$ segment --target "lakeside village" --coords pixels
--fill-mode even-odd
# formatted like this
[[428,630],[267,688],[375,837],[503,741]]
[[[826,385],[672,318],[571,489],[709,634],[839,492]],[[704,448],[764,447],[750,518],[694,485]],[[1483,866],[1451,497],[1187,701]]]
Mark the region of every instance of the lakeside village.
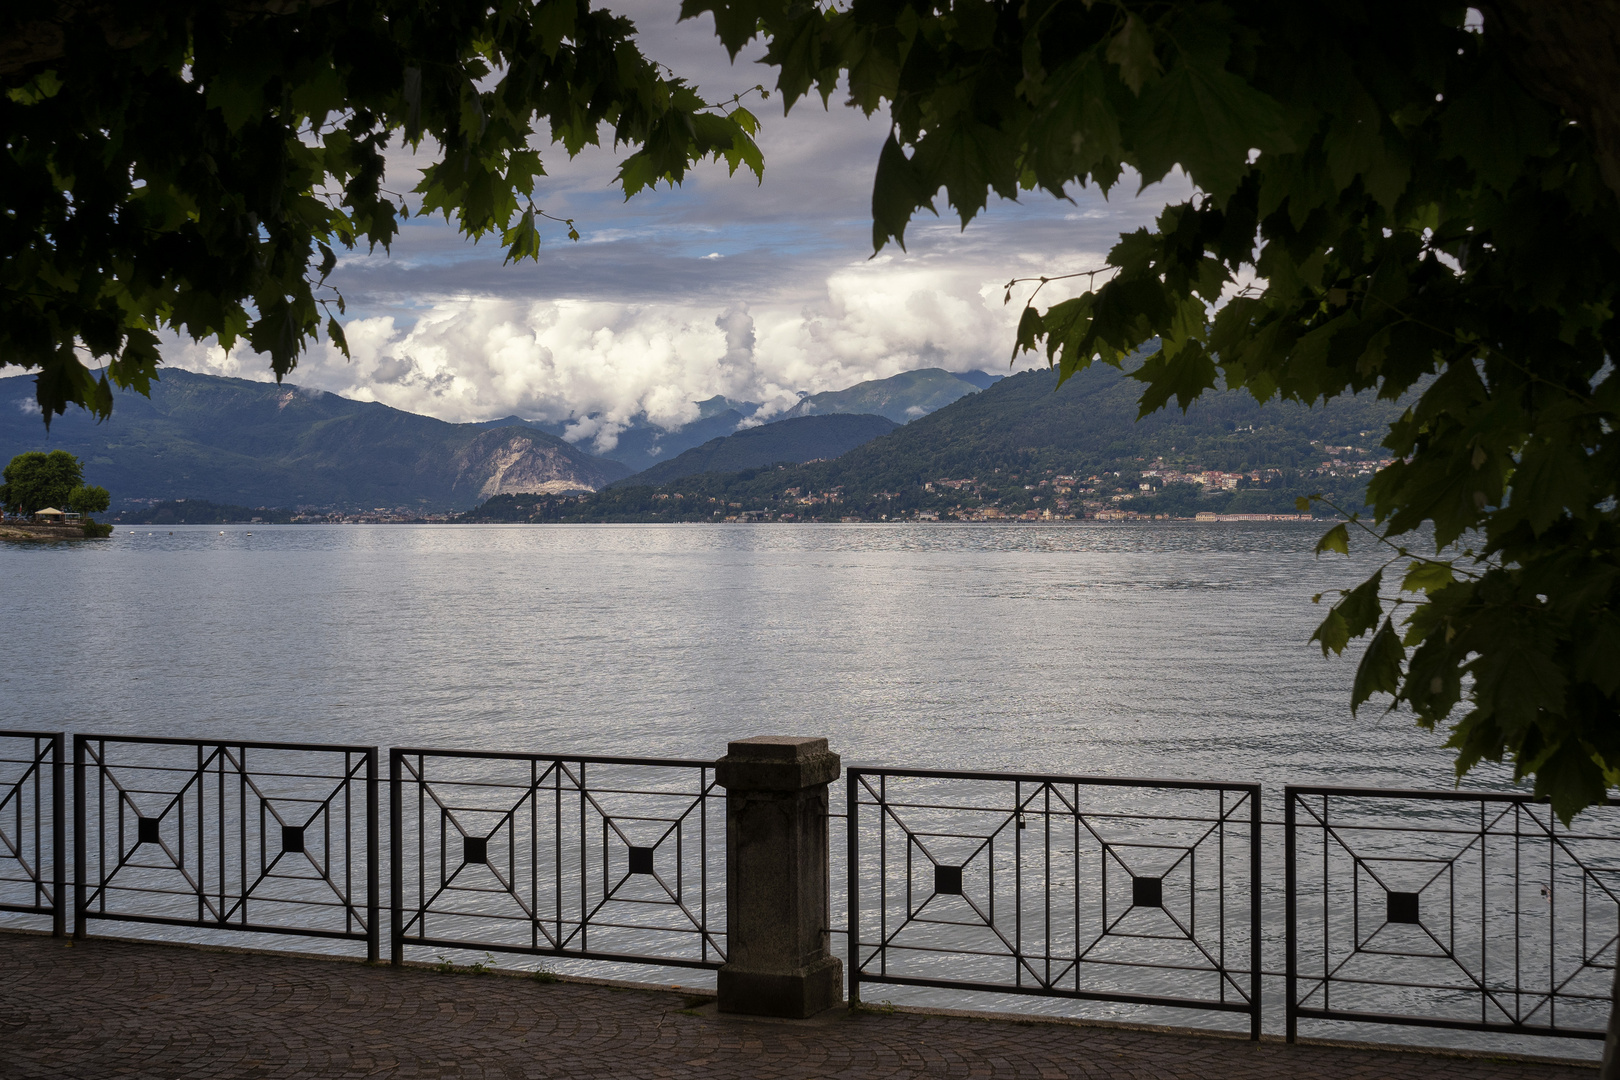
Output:
[[[805,484],[784,487],[769,495],[728,499],[699,487],[695,491],[661,490],[644,495],[653,505],[648,516],[744,522],[842,521],[1005,522],[1192,520],[1291,520],[1311,518],[1274,497],[1285,475],[1281,470],[1256,470],[1245,473],[1204,472],[1184,473],[1169,469],[1149,469],[1133,475],[1113,473],[1080,477],[1049,471],[1043,474],[994,471],[990,477],[936,478],[908,491],[850,492],[842,484],[818,488]],[[607,510],[600,496],[557,496],[537,503],[530,520],[570,520],[570,501],[579,513]],[[1193,505],[1218,492],[1251,492],[1262,497],[1250,512],[1202,510]],[[489,519],[489,514],[475,511],[461,517]],[[633,499],[632,488],[617,502]]]
[[[502,494],[467,512],[426,513],[406,507],[340,511],[305,506],[293,511],[260,508],[228,519],[257,524],[359,524],[653,521],[716,522],[853,522],[1264,521],[1311,520],[1292,505],[1296,495],[1332,481],[1361,483],[1392,459],[1354,456],[1355,447],[1324,447],[1333,456],[1306,470],[1184,471],[1158,461],[1139,469],[1080,476],[1049,470],[1021,473],[996,469],[989,476],[941,477],[901,490],[853,491],[838,483],[819,488],[804,481],[801,467],[779,466],[731,474],[696,476],[655,488],[625,483],[596,493]],[[772,474],[791,469],[798,484],[772,483]]]

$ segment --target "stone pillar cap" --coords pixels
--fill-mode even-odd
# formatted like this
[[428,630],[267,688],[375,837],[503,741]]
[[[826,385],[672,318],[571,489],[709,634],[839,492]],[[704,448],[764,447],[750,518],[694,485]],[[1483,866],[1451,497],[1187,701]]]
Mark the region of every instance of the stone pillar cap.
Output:
[[728,743],[728,758],[735,760],[801,760],[829,752],[827,738],[783,736],[755,736]]
[[840,756],[829,751],[825,737],[760,736],[729,742],[727,755],[716,763],[716,780],[721,786],[730,789],[792,791],[829,783],[841,774]]

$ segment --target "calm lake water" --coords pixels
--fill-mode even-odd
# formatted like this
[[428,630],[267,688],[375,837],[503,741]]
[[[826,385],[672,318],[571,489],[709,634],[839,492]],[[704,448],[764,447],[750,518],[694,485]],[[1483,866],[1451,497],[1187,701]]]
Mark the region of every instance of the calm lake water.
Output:
[[[0,546],[1,727],[148,735],[705,758],[721,756],[729,739],[762,734],[824,735],[847,763],[1262,782],[1267,820],[1278,818],[1285,782],[1444,788],[1451,786],[1451,756],[1438,736],[1374,708],[1349,716],[1353,657],[1325,659],[1307,640],[1324,611],[1310,595],[1357,582],[1370,570],[1369,553],[1318,560],[1311,552],[1321,526],[1286,523],[1096,525],[379,526],[119,527],[108,542]],[[1595,1047],[1382,1027],[1359,1036],[1590,1055]],[[1280,832],[1269,826],[1265,849],[1266,971],[1282,967]],[[1156,1019],[1146,1014],[1043,999],[978,999],[1000,1008]],[[950,994],[887,987],[866,996],[956,1005]],[[1268,1030],[1281,1024],[1281,979],[1267,977]],[[1505,771],[1482,769],[1466,785],[1504,787]]]
[[0,546],[0,623],[9,627],[0,694],[9,725],[200,737],[239,737],[715,758],[731,738],[768,733],[825,735],[846,760],[903,765],[1255,780],[1447,786],[1450,755],[1405,718],[1347,712],[1353,659],[1324,659],[1307,638],[1322,614],[1311,593],[1360,579],[1356,564],[1310,554],[1320,529],[1305,523],[1038,527],[918,525],[467,527],[270,526],[117,530],[107,543]]

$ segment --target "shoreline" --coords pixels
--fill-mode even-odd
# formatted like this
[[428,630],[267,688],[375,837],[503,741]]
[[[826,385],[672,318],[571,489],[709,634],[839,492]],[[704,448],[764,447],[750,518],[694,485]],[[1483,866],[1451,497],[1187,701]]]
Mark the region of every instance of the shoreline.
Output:
[[44,525],[5,523],[0,525],[0,540],[17,541],[46,541],[91,539],[81,525]]

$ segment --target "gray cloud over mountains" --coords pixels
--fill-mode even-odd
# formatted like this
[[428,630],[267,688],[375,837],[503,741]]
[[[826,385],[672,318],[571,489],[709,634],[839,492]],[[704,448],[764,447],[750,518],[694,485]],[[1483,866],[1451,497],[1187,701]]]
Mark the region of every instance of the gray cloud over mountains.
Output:
[[[774,96],[747,104],[760,119],[766,171],[763,183],[713,164],[694,170],[682,187],[623,199],[611,182],[622,152],[591,148],[570,162],[560,147],[541,146],[547,171],[535,199],[548,214],[577,221],[583,240],[572,244],[558,225],[545,239],[539,261],[503,266],[499,244],[466,242],[441,218],[411,218],[389,254],[349,253],[332,276],[346,297],[352,362],[324,345],[302,359],[292,381],[458,422],[515,414],[554,420],[590,416],[572,435],[605,446],[623,423],[640,413],[667,427],[696,417],[695,402],[719,394],[787,407],[800,391],[818,392],[923,366],[1006,371],[1019,305],[1002,305],[1002,286],[1010,277],[1069,272],[1097,265],[1119,233],[1150,222],[1167,200],[1185,198],[1188,185],[1176,178],[1134,197],[1123,183],[1109,202],[1093,189],[1075,190],[1072,203],[1033,193],[1020,203],[996,202],[964,232],[948,208],[912,223],[905,253],[891,247],[873,258],[870,237],[870,183],[888,122],[834,103],[802,102],[785,119]],[[772,77],[769,69],[727,59],[707,19],[677,24],[673,0],[612,4],[638,22],[644,49],[717,100]],[[228,356],[215,345],[175,341],[165,351],[166,362],[191,370],[269,379],[267,360],[242,347]],[[403,150],[391,156],[388,188],[401,192],[415,184],[415,161]]]

